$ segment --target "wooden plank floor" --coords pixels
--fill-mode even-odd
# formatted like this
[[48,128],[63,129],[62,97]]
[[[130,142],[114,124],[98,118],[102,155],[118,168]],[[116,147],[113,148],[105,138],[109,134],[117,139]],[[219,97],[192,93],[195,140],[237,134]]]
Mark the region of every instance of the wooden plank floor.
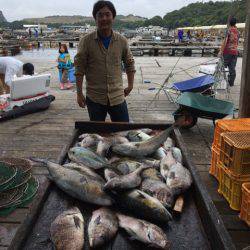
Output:
[[[49,110],[5,122],[0,124],[0,156],[27,157],[31,156],[48,158],[56,160],[60,153],[72,134],[76,120],[88,120],[87,110],[78,108],[76,101],[76,95],[74,90],[58,91],[57,74],[55,67],[48,70],[52,75],[52,94],[56,95],[56,100],[52,103]],[[136,59],[136,66],[137,70],[135,80],[135,87],[132,93],[127,99],[131,120],[134,122],[168,123],[173,121],[172,112],[177,109],[174,104],[169,102],[163,93],[149,106],[156,92],[147,90],[150,87],[157,87],[157,83],[162,83],[172,68],[178,58],[160,57],[156,58],[150,57],[141,57]],[[192,160],[196,164],[201,176],[205,183],[218,210],[221,214],[227,228],[236,244],[238,249],[250,245],[250,231],[243,222],[239,221],[236,213],[230,209],[223,197],[218,194],[216,190],[216,182],[208,173],[211,155],[210,151],[213,135],[213,126],[211,121],[201,120],[196,126],[188,131],[183,131],[183,135],[188,148],[192,154]],[[36,200],[28,206],[20,208],[7,217],[3,218],[0,217],[0,250],[8,248],[17,230],[25,220]],[[211,60],[211,58],[193,58],[181,58],[175,70],[176,74],[173,81],[185,80],[189,77],[182,69],[187,69],[188,73],[194,76],[197,72],[198,68],[192,66]],[[47,172],[46,169],[39,167],[33,167],[33,174],[40,180],[40,189],[37,199],[42,195]],[[53,66],[54,61],[50,60],[46,62],[37,60],[38,69],[42,69]],[[235,86],[231,92],[237,107],[238,105],[239,86]],[[237,85],[239,85],[241,62],[240,58],[237,65]],[[29,60],[20,56],[24,62]],[[144,83],[145,80],[150,81],[150,83]]]

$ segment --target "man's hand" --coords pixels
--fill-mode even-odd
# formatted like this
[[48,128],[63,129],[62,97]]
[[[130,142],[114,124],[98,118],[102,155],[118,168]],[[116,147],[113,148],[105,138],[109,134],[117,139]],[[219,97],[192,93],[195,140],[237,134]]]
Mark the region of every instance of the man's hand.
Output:
[[81,108],[85,108],[86,104],[86,102],[85,98],[82,93],[78,93],[77,96],[77,100],[78,104]]
[[124,95],[125,97],[129,95],[133,88],[134,87],[128,87],[124,89]]

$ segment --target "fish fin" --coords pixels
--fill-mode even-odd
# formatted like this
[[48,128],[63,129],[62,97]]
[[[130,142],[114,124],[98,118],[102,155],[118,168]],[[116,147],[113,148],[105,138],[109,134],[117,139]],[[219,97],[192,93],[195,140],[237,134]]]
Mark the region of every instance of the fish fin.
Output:
[[138,198],[143,198],[144,200],[145,197],[141,191],[139,190],[137,190],[138,195],[139,193]]
[[129,238],[131,241],[138,240],[135,236],[130,236]]
[[100,215],[94,220],[96,221],[94,221],[96,225],[99,225],[101,222],[101,216]]
[[170,172],[168,178],[173,179],[175,178],[175,172]]
[[75,216],[73,216],[74,223],[76,227],[77,228],[81,228],[80,220],[79,217]]
[[54,181],[52,177],[49,175],[47,176],[50,181]]

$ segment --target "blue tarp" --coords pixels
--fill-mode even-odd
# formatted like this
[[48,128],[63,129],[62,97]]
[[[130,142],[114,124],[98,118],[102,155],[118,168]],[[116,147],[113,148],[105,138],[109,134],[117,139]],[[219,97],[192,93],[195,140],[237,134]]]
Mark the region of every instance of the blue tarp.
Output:
[[199,90],[199,88],[203,89],[206,85],[208,87],[212,85],[215,81],[213,76],[209,75],[203,75],[205,76],[198,77],[188,80],[180,82],[174,83],[172,87],[179,91],[184,92],[191,92],[197,90]]

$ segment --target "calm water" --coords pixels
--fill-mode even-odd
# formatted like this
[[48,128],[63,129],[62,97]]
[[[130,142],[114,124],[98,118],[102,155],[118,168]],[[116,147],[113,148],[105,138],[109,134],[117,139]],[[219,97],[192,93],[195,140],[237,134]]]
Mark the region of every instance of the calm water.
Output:
[[[53,60],[57,58],[59,54],[58,51],[58,49],[43,49],[39,48],[41,49],[26,50],[22,50],[21,54],[17,55],[23,57],[24,57],[27,59],[31,59],[38,58],[42,60]],[[76,54],[77,50],[73,48],[74,49],[69,49],[69,52],[70,54],[72,60]]]

